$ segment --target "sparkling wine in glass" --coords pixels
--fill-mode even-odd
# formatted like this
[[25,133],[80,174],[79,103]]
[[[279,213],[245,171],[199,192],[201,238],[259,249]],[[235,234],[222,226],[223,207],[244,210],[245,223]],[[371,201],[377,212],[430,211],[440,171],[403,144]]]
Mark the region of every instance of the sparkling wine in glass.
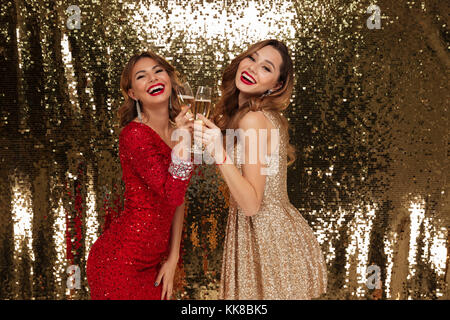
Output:
[[181,105],[187,105],[191,107],[191,110],[187,112],[190,113],[196,114],[195,109],[195,101],[193,92],[188,82],[184,82],[178,89],[178,95],[179,101]]
[[[199,86],[195,98],[195,108],[194,106],[195,117],[197,117],[197,114],[201,114],[206,117],[208,117],[210,112],[211,106],[211,88],[206,86]],[[194,140],[194,146],[193,150],[194,154],[202,154],[204,150],[202,146],[198,141],[197,144]],[[194,122],[194,126],[199,125],[204,126],[203,120],[197,118]]]
[[199,113],[208,118],[211,110],[211,88],[209,87],[203,86],[199,86],[197,92],[195,99],[195,114]]

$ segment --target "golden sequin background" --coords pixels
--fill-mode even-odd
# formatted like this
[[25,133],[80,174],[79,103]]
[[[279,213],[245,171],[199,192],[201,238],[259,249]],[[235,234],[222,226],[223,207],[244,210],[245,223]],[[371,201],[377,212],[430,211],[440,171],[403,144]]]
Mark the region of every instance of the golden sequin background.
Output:
[[[193,86],[218,84],[224,67],[250,44],[266,38],[278,38],[288,44],[295,64],[296,81],[292,103],[285,113],[291,124],[291,141],[297,148],[297,161],[288,170],[288,188],[290,199],[313,229],[322,247],[327,262],[329,282],[325,299],[449,299],[449,160],[449,69],[450,65],[449,2],[439,0],[415,1],[284,0],[264,1],[149,1],[103,0],[99,1],[9,0],[0,3],[0,299],[89,299],[85,265],[89,249],[107,224],[119,214],[123,204],[123,188],[118,150],[119,127],[116,112],[122,101],[118,82],[123,66],[134,53],[150,49],[166,57]],[[176,297],[182,299],[213,299],[217,296],[228,203],[227,189],[214,167],[204,165],[197,170],[188,190],[182,264]],[[68,10],[72,4],[79,10]],[[378,10],[367,10],[373,4]]]

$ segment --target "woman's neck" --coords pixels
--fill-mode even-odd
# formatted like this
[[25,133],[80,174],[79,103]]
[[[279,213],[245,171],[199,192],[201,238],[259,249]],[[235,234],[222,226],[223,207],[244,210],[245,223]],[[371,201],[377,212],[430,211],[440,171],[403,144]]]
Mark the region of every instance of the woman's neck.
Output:
[[241,92],[240,92],[238,96],[238,107],[241,108],[244,104],[244,103],[248,101],[250,97],[247,95]]
[[156,108],[154,107],[150,108],[144,108],[143,122],[149,125],[157,132],[161,135],[166,136],[170,134],[169,117],[169,113],[167,105]]

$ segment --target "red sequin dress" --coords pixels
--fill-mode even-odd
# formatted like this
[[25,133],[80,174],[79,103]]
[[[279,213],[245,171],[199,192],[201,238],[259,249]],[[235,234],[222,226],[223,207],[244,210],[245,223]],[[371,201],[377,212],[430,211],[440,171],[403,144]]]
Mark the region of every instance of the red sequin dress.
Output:
[[168,254],[172,220],[176,207],[183,203],[186,190],[190,180],[190,175],[187,180],[174,179],[168,171],[171,160],[171,149],[153,129],[145,124],[132,121],[122,129],[119,138],[119,154],[123,174],[122,178],[126,187],[124,196],[125,200],[123,213],[114,220],[93,245],[89,253],[86,269],[87,278],[91,293],[91,299],[131,299],[135,300],[154,299],[160,299],[161,295],[162,285],[154,286],[161,264],[162,258]]

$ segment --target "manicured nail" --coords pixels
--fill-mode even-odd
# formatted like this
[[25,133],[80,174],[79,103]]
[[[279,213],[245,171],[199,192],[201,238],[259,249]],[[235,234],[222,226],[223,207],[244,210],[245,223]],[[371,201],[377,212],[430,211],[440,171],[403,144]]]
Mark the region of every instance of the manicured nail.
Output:
[[158,286],[158,282],[155,282],[154,285],[156,288]]

